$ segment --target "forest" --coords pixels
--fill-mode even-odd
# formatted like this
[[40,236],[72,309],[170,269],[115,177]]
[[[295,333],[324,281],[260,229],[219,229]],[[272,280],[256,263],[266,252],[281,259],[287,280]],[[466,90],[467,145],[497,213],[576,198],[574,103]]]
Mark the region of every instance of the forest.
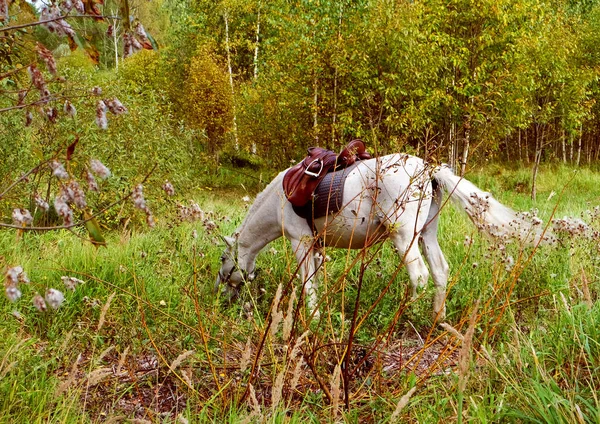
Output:
[[[0,0],[0,266],[4,291],[0,306],[0,422],[121,422],[144,423],[233,422],[530,422],[579,423],[600,421],[600,305],[600,1],[589,0]],[[447,166],[553,238],[549,245],[485,236],[478,222],[444,199],[437,237],[450,267],[445,319],[431,315],[432,283],[411,298],[408,268],[392,244],[383,243],[357,250],[325,248],[321,256],[318,314],[307,307],[294,247],[284,240],[273,241],[258,257],[256,279],[243,286],[235,302],[213,287],[231,242],[259,195],[280,172],[303,159],[309,146],[339,151],[353,139],[362,139],[373,157],[397,153],[418,156],[432,169]]]

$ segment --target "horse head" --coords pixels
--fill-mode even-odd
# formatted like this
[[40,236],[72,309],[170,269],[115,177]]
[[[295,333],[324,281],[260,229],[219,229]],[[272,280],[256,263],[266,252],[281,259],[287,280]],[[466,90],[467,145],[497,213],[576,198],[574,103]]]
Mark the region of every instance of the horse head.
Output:
[[254,277],[253,273],[248,274],[247,270],[240,268],[238,261],[238,251],[237,234],[233,237],[222,237],[226,247],[220,259],[221,261],[221,266],[216,278],[214,289],[216,293],[221,284],[226,284],[223,291],[228,294],[230,300],[235,299],[238,295],[241,288],[246,281],[251,281]]

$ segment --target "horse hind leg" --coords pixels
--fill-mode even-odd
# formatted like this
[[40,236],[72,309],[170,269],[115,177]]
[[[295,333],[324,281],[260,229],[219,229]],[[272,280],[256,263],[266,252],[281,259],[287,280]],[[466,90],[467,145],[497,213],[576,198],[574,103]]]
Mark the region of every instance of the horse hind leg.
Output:
[[429,277],[429,272],[418,247],[416,236],[412,234],[403,234],[397,231],[393,231],[390,237],[400,256],[403,257],[403,262],[406,266],[410,281],[412,297],[414,300],[417,296],[417,289],[425,286]]
[[434,191],[433,200],[428,215],[427,222],[422,231],[420,241],[421,249],[429,265],[433,281],[436,288],[433,303],[433,316],[434,320],[442,320],[445,318],[446,308],[445,304],[446,296],[446,288],[449,275],[449,266],[439,245],[437,234],[439,213],[441,205],[442,194],[440,188]]

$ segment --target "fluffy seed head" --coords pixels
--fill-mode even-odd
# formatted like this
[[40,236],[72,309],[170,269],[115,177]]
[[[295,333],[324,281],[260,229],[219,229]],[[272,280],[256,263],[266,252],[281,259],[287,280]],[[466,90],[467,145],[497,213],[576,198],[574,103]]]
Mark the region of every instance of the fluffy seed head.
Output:
[[73,118],[76,116],[77,112],[75,106],[68,100],[66,100],[64,104],[64,113]]
[[37,193],[35,193],[34,198],[34,200],[36,204],[39,208],[45,210],[43,211],[48,211],[49,207],[49,204]]
[[33,221],[33,218],[29,210],[20,208],[15,208],[12,213],[13,224],[23,226],[31,225]]
[[97,103],[96,110],[96,123],[99,128],[103,130],[107,130],[108,124],[106,113],[107,106],[106,105],[103,100],[99,100]]
[[124,114],[128,112],[127,108],[115,97],[111,99],[105,99],[104,102],[111,113],[115,115],[119,115]]
[[108,168],[100,161],[96,159],[91,159],[90,162],[90,167],[93,173],[101,179],[103,180],[106,179],[111,176],[111,172],[109,168]]
[[67,289],[74,291],[78,285],[83,284],[84,284],[84,281],[74,277],[66,276],[61,276],[61,279]]
[[6,296],[10,301],[14,303],[15,302],[22,296],[22,292],[19,290],[17,286],[13,285],[8,285],[10,286],[6,286],[5,291]]
[[50,167],[53,171],[53,175],[62,180],[65,180],[69,178],[69,175],[62,164],[56,160],[52,160],[49,165]]
[[45,301],[43,297],[39,294],[37,294],[33,297],[32,302],[33,304],[36,309],[41,312],[45,312],[47,310],[47,306]]
[[57,309],[61,306],[64,301],[64,294],[58,290],[51,288],[46,291],[45,299],[48,305],[53,309]]
[[167,180],[162,186],[163,189],[168,196],[172,196],[175,195],[175,190],[172,184]]

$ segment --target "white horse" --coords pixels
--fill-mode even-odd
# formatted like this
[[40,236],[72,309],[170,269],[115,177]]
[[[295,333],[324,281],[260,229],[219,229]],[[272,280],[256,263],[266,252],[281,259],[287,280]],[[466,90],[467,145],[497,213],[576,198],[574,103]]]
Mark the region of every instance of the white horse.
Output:
[[[458,177],[447,166],[433,167],[419,158],[404,154],[394,154],[360,162],[348,173],[343,192],[343,207],[339,212],[315,220],[314,224],[324,246],[361,249],[388,238],[393,242],[408,271],[413,297],[416,296],[417,288],[425,285],[431,272],[436,290],[433,303],[434,318],[443,319],[445,315],[446,286],[449,274],[448,264],[439,246],[437,236],[438,218],[442,205],[442,189],[465,211],[477,227],[492,236],[531,234],[531,224],[465,179]],[[227,246],[221,258],[222,263],[216,280],[215,289],[222,283],[226,283],[230,294],[236,294],[243,283],[253,279],[257,254],[271,241],[284,236],[290,241],[299,265],[310,311],[317,307],[318,293],[314,276],[321,263],[320,255],[316,255],[313,231],[305,219],[296,214],[284,194],[282,183],[286,171],[283,171],[257,196],[242,224],[232,237],[224,237]],[[423,259],[421,251],[429,264],[430,272]]]

